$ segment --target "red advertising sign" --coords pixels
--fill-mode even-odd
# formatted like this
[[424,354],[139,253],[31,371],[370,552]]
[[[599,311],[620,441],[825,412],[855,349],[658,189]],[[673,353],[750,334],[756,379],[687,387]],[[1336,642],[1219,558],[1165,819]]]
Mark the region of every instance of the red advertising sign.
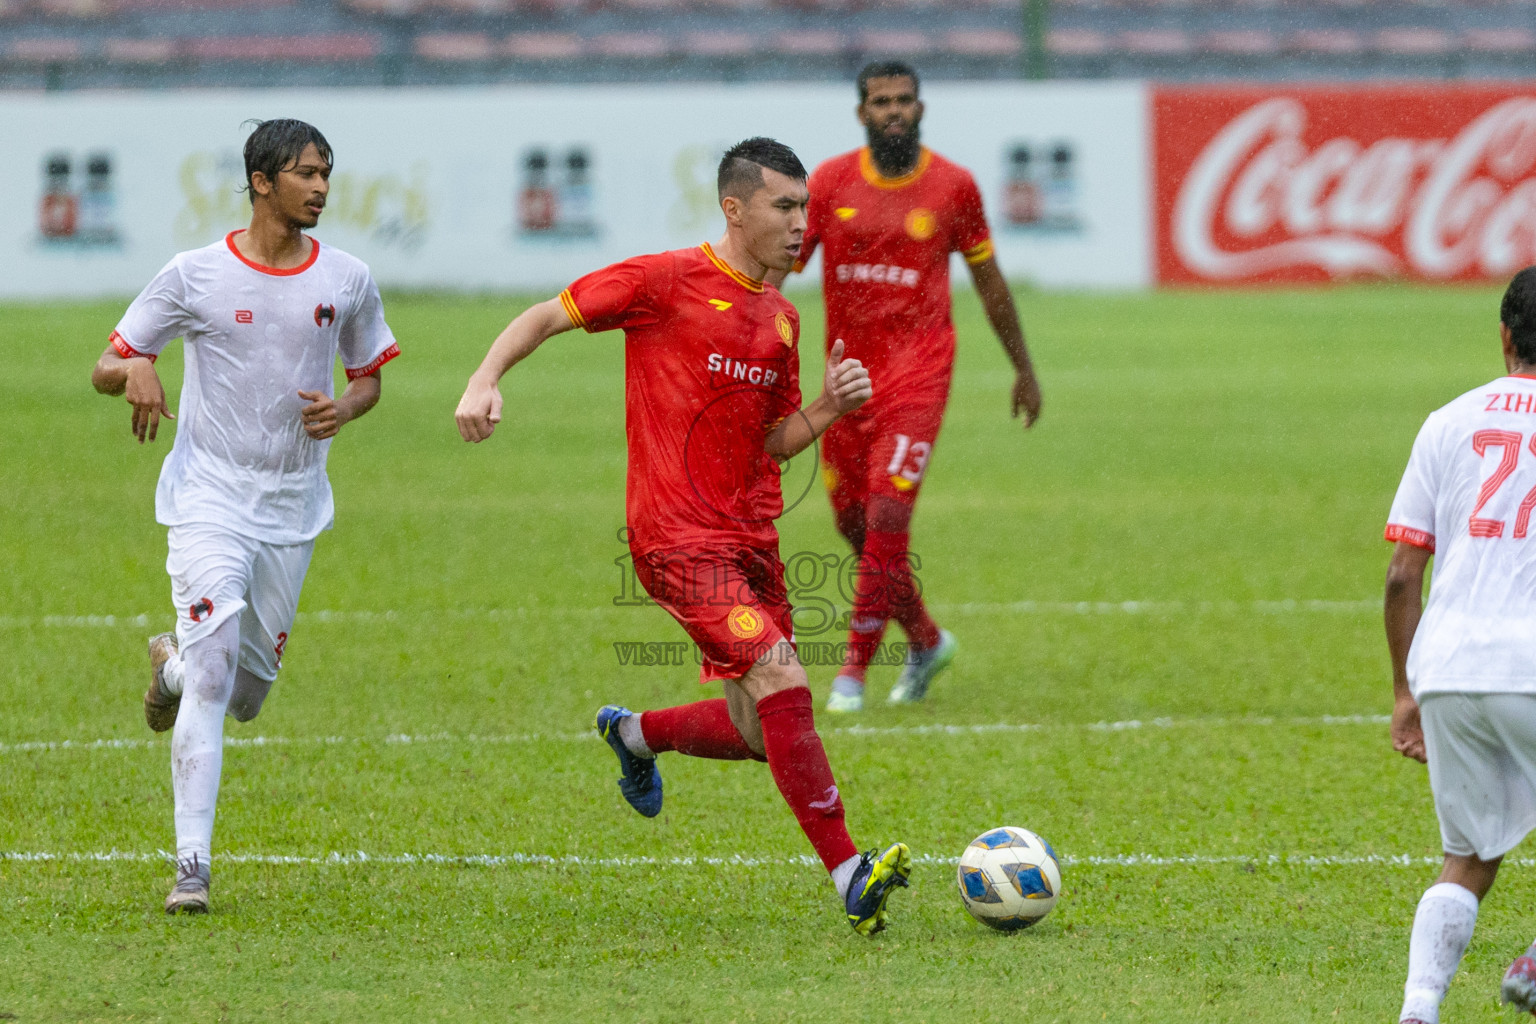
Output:
[[1157,280],[1163,283],[1315,282],[1377,276],[1443,281],[1501,279],[1536,261],[1536,86],[1431,86],[1382,87],[1156,88],[1152,97]]

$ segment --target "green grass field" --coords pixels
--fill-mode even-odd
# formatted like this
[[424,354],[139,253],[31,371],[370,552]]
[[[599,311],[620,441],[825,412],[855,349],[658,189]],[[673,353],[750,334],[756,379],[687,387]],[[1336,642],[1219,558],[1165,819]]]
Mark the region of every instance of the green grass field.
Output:
[[[451,419],[464,380],[517,302],[392,295],[386,305],[406,356],[387,367],[382,405],[343,433],[331,456],[338,526],[320,539],[281,679],[259,720],[229,727],[209,917],[166,919],[160,908],[172,871],[157,852],[173,846],[168,741],[143,726],[144,637],[173,623],[152,489],[169,437],[142,449],[130,441],[126,405],[93,394],[86,378],[122,305],[0,306],[4,366],[0,509],[0,705],[0,1018],[24,1021],[903,1021],[1367,1022],[1396,1020],[1414,903],[1434,875],[1439,842],[1423,768],[1393,755],[1385,733],[1391,686],[1379,615],[1385,513],[1416,429],[1428,411],[1499,372],[1496,291],[1377,287],[1237,294],[1019,295],[1045,388],[1045,418],[1028,434],[1006,416],[1009,374],[972,295],[959,298],[961,352],[950,412],[914,526],[926,595],[963,650],[924,705],[891,710],[882,703],[894,669],[872,673],[871,708],[854,722],[819,718],[860,845],[904,839],[921,859],[912,889],[893,898],[893,927],[872,941],[856,937],[763,766],[666,759],[667,809],[648,822],[622,804],[611,754],[586,731],[597,705],[665,706],[701,696],[692,668],[620,666],[614,643],[684,638],[657,608],[618,607],[623,509],[622,348],[618,335],[557,338],[503,383],[509,415],[490,444],[463,445]],[[1005,937],[973,924],[960,907],[949,862],[976,833],[1006,822],[1044,833],[1065,858],[1065,898],[1035,930]],[[1444,1012],[1447,1022],[1497,1020],[1497,978],[1535,932],[1531,868],[1511,863],[1494,892]],[[785,552],[843,553],[819,488],[780,522]],[[819,349],[819,300],[802,293],[809,352]],[[176,345],[158,364],[174,395],[182,366]],[[834,669],[811,673],[820,701]]]

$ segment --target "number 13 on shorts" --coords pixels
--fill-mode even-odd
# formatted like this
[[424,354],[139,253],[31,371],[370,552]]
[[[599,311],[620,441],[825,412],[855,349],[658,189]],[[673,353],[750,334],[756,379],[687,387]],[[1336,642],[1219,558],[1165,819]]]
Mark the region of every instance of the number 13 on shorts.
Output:
[[932,443],[928,441],[914,441],[908,434],[895,434],[895,450],[885,470],[898,491],[912,490],[921,480],[932,449]]

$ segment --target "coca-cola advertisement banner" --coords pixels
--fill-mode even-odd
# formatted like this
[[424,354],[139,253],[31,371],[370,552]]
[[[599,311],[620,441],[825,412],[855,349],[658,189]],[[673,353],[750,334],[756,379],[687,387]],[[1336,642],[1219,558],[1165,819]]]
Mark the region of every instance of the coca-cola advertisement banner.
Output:
[[1501,279],[1536,261],[1536,83],[1532,85],[1255,88],[1153,88],[1152,96],[1156,278],[1159,282],[1226,284],[1330,281],[1377,277],[1443,281]]

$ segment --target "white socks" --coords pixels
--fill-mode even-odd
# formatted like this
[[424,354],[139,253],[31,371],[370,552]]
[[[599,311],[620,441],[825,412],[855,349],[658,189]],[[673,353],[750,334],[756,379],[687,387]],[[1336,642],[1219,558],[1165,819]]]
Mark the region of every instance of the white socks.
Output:
[[846,901],[847,894],[852,882],[854,874],[861,861],[860,856],[851,856],[831,871],[831,878],[839,896]]
[[184,686],[184,671],[185,663],[179,652],[172,655],[164,664],[161,669],[161,678],[164,689],[172,695],[178,696],[182,694]]
[[1439,1009],[1474,931],[1479,905],[1477,897],[1469,890],[1453,883],[1436,883],[1422,895],[1415,915],[1410,940],[1409,967],[1400,1021],[1421,1021],[1425,1024],[1439,1024]]
[[652,759],[657,755],[646,744],[641,727],[641,712],[636,712],[620,720],[617,727],[620,739],[631,754],[637,757]]
[[187,646],[182,656],[184,679],[183,694],[172,737],[172,763],[178,860],[197,855],[209,863],[214,817],[222,765],[223,721],[234,686],[239,638],[238,616],[231,616],[208,635]]

